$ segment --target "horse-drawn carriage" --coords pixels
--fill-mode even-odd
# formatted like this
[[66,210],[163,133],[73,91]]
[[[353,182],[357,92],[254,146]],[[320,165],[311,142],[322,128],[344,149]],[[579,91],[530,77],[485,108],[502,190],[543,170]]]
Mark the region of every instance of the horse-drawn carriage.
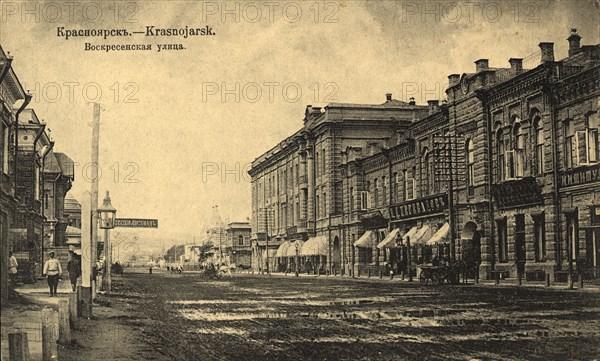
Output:
[[465,262],[461,261],[456,261],[451,265],[426,265],[420,266],[420,272],[419,279],[422,285],[426,285],[430,282],[435,285],[439,285],[444,283],[455,284],[459,284],[461,276],[466,277],[467,273],[467,266]]

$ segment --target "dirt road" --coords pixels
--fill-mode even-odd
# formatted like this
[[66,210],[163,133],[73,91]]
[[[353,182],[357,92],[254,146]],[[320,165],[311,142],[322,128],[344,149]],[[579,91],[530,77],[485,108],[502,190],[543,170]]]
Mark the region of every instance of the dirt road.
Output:
[[158,271],[151,275],[128,270],[124,277],[113,280],[115,291],[109,296],[100,298],[102,305],[94,309],[96,319],[79,321],[75,335],[77,343],[60,351],[61,358],[67,360],[326,360],[353,359],[402,360],[439,359],[462,360],[537,360],[594,359],[600,357],[600,294],[529,288],[496,288],[488,286],[422,286],[418,284],[396,283],[322,277],[296,277],[237,275],[232,278],[206,280],[195,274],[176,275]]

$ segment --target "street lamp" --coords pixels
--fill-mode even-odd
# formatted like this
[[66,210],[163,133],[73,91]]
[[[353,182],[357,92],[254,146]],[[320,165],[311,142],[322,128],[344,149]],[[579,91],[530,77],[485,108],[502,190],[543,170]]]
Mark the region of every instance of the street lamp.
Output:
[[106,292],[111,292],[111,266],[112,262],[111,249],[109,234],[110,229],[113,229],[117,210],[112,206],[110,196],[107,190],[102,206],[98,208],[98,210],[100,217],[100,228],[105,230],[105,242],[104,242],[106,266]]

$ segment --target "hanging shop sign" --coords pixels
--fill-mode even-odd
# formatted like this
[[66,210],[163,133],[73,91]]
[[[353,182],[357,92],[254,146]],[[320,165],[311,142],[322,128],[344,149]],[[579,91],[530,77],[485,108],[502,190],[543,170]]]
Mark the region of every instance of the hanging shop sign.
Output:
[[427,197],[405,202],[401,204],[392,206],[389,207],[389,215],[391,220],[398,220],[436,213],[443,212],[448,206],[448,198],[447,194],[441,194],[435,196]]
[[591,211],[591,225],[600,225],[600,205],[594,205],[590,207]]
[[368,229],[379,228],[387,226],[388,221],[383,215],[381,211],[371,211],[373,212],[366,213],[360,216],[360,220],[363,226]]
[[139,228],[158,228],[158,219],[134,219],[116,218],[114,225],[116,227]]
[[587,167],[579,168],[571,170],[561,173],[560,180],[560,187],[567,187],[596,182],[600,182],[600,163]]
[[527,177],[518,180],[506,182],[494,185],[492,189],[493,196],[499,209],[505,209],[519,206],[540,204],[543,203],[543,198],[540,187],[537,184],[535,178],[531,177]]

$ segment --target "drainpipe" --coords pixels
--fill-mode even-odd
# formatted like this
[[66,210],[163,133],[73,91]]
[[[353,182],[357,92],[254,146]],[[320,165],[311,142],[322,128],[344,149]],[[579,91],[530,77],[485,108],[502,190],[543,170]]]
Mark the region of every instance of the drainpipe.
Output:
[[[40,195],[41,201],[41,213],[43,220],[42,225],[41,254],[41,264],[44,265],[44,242],[45,220],[45,199],[44,194]],[[41,177],[41,186],[40,188],[43,194],[45,180],[45,176],[43,171],[45,167],[45,160],[48,153],[52,150],[54,146],[53,140],[48,147],[44,151],[42,156]],[[36,140],[34,143],[34,150],[35,148],[35,144],[40,137],[43,133],[45,129],[45,125],[44,124],[42,130],[36,138]],[[58,179],[59,175],[57,175],[55,181]]]
[[494,182],[493,167],[493,155],[492,146],[494,138],[492,132],[492,118],[490,112],[489,100],[487,92],[483,91],[479,91],[477,94],[478,99],[482,102],[486,119],[487,144],[488,146],[487,152],[488,160],[488,167],[487,171],[488,181],[486,185],[487,189],[487,193],[489,197],[488,202],[488,207],[490,226],[489,239],[490,251],[490,269],[494,270],[496,266],[495,234],[494,219],[494,207],[492,199],[492,186]]
[[558,153],[559,149],[558,141],[557,116],[557,100],[553,93],[551,85],[547,77],[546,83],[543,87],[543,91],[547,96],[550,102],[550,106],[552,130],[552,142],[553,150],[552,154],[554,191],[555,205],[554,203],[555,211],[555,260],[558,268],[562,269],[562,256],[561,252],[562,242],[562,225],[561,221],[562,215],[562,205],[560,199],[560,191],[558,167],[559,167]]
[[21,112],[25,109],[30,102],[32,98],[32,94],[26,94],[23,102],[21,106],[17,111],[15,115],[15,121],[14,150],[13,173],[14,179],[14,183],[15,195],[17,192],[17,169],[18,157],[19,139],[18,135],[19,131],[19,116]]

